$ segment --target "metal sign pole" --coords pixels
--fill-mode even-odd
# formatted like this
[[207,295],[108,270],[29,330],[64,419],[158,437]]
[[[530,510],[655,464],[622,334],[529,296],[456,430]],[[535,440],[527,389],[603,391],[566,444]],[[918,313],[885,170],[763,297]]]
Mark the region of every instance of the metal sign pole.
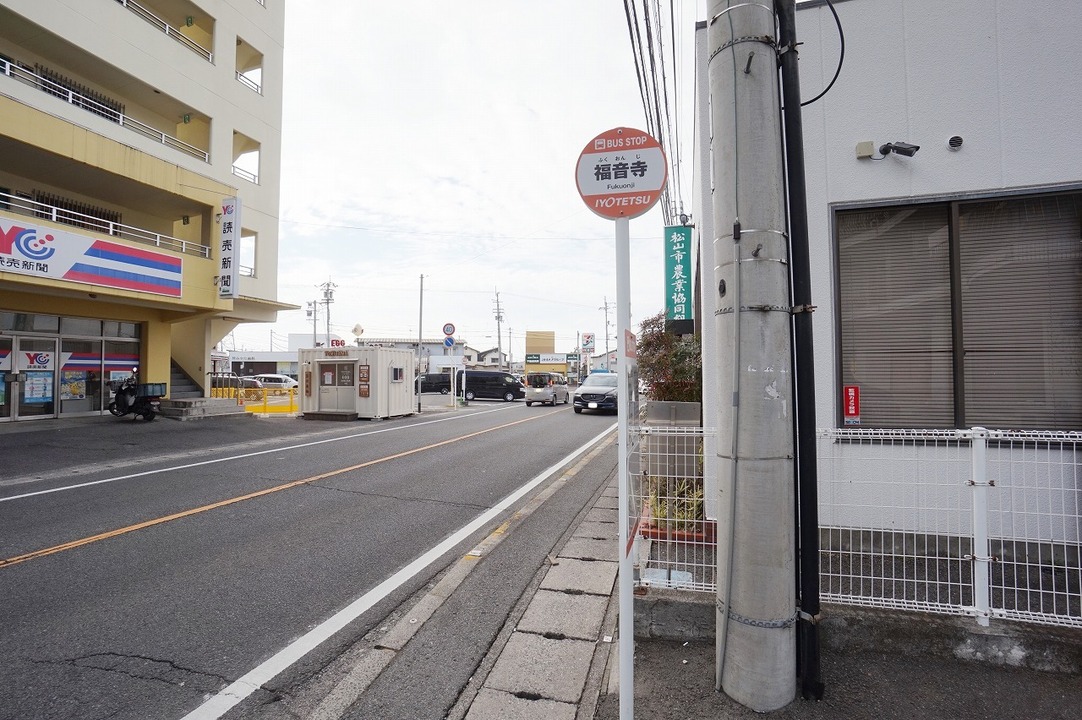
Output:
[[[617,292],[617,352],[623,377],[618,404],[618,538],[620,554],[618,578],[619,620],[619,692],[620,720],[634,720],[634,617],[633,594],[634,538],[629,530],[631,512],[629,468],[631,403],[634,397],[634,337],[630,331],[630,244],[629,219],[646,213],[657,202],[667,182],[667,164],[664,151],[657,140],[640,130],[618,127],[600,134],[589,141],[580,155],[576,168],[576,184],[585,203],[595,214],[615,221]],[[612,369],[608,342],[608,303],[606,299],[606,345],[605,368]]]
[[[618,404],[618,504],[620,508],[618,524],[619,546],[621,550],[618,575],[619,619],[619,690],[620,720],[634,720],[634,621],[633,590],[634,540],[629,531],[630,488],[628,466],[629,432],[629,408],[631,399],[622,387]],[[615,220],[617,299],[617,327],[618,369],[623,370],[625,387],[628,376],[624,367],[620,366],[628,357],[627,338],[630,328],[630,238],[628,218],[624,217]]]

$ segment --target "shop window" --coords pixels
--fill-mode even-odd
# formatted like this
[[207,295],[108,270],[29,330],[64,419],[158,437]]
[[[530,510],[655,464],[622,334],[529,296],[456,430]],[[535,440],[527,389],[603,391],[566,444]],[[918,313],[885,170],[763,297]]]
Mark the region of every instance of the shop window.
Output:
[[83,318],[69,318],[65,317],[60,319],[60,332],[65,335],[96,337],[102,337],[102,321]]
[[0,331],[15,331],[49,333],[59,333],[59,316],[4,312],[0,314]]
[[969,427],[978,425],[998,429],[1077,430],[1082,424],[1082,338],[1078,321],[1082,314],[1081,193],[839,211],[837,215],[839,354],[842,386],[859,387],[859,425],[888,428]]
[[405,373],[404,368],[400,367],[392,367],[392,382],[403,382],[405,378]]
[[109,321],[104,321],[103,326],[103,336],[106,337],[139,339],[140,335],[140,325],[136,323]]

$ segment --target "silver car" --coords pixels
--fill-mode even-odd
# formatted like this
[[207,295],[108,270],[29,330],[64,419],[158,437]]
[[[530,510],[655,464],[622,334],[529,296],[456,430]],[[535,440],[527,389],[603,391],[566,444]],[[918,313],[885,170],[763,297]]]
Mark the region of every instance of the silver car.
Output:
[[531,372],[526,375],[526,394],[525,401],[527,406],[536,403],[556,405],[560,402],[566,404],[570,402],[570,394],[566,377],[557,373],[549,372]]

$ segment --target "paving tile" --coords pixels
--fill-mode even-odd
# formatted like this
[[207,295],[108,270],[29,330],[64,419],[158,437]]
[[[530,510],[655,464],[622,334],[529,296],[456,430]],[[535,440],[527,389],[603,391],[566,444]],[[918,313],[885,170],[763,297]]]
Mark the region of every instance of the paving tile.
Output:
[[577,705],[545,699],[532,700],[501,691],[483,688],[473,702],[464,720],[576,720]]
[[598,499],[594,507],[596,508],[611,509],[615,509],[619,508],[618,497],[602,495]]
[[618,525],[614,523],[583,521],[574,533],[574,537],[581,537],[598,539],[615,540],[618,536]]
[[609,599],[601,595],[573,594],[557,591],[539,590],[534,596],[517,626],[517,631],[541,634],[557,634],[564,637],[595,642],[599,637]]
[[615,508],[600,508],[594,507],[589,510],[584,517],[583,522],[601,522],[618,523],[618,516]]
[[550,566],[540,585],[541,589],[554,590],[581,590],[586,593],[608,596],[612,594],[619,567],[618,561],[590,561],[567,557],[559,557],[557,563]]
[[571,537],[560,552],[558,557],[565,557],[585,559],[619,561],[618,541],[614,540],[597,540],[585,538]]
[[512,693],[530,693],[538,697],[574,704],[579,701],[592,660],[595,643],[574,639],[554,640],[530,633],[514,632],[485,682],[485,687]]

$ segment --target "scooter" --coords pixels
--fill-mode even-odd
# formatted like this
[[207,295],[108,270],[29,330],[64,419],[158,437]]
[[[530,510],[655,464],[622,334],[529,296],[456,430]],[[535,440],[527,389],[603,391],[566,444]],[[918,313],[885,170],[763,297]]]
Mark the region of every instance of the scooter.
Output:
[[136,372],[138,368],[133,368],[132,375],[122,381],[116,389],[115,397],[108,407],[109,412],[115,416],[120,417],[130,414],[141,416],[147,421],[153,421],[160,409],[160,395],[146,393],[150,386],[137,384]]

